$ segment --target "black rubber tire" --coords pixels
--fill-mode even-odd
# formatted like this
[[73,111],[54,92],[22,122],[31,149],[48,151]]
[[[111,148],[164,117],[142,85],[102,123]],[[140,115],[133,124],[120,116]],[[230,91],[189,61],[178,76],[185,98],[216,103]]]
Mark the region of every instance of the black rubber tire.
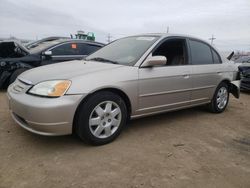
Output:
[[[126,105],[122,98],[118,95],[114,93],[107,91],[104,91],[93,94],[92,96],[88,97],[88,99],[80,105],[78,109],[76,114],[76,118],[74,124],[75,133],[84,141],[92,145],[103,145],[111,142],[119,136],[122,130],[126,124],[127,116],[127,112]],[[112,101],[116,103],[120,108],[122,115],[121,122],[118,128],[114,134],[107,138],[100,138],[96,137],[92,134],[90,129],[89,126],[89,118],[94,108],[103,101]]]
[[11,74],[9,81],[9,85],[13,83],[19,75],[29,69],[24,68],[21,68],[16,70]]
[[[214,113],[222,113],[226,108],[228,104],[229,100],[229,91],[228,86],[225,82],[221,82],[216,89],[213,97],[210,104],[208,106],[210,111]],[[217,104],[217,97],[218,91],[223,87],[225,87],[227,90],[228,95],[228,99],[226,104],[224,108],[222,109],[219,108]]]

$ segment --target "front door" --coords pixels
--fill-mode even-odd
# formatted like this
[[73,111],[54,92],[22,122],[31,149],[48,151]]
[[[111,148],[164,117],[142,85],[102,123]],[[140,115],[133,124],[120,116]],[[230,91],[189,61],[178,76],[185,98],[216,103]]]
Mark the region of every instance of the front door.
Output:
[[186,40],[178,38],[177,39],[168,39],[158,46],[152,53],[152,55],[161,55],[167,57],[167,62],[165,66],[152,67],[142,68],[139,69],[139,108],[137,113],[141,114],[145,114],[155,112],[164,111],[181,108],[181,107],[190,105],[192,82],[190,76],[192,72],[192,67],[187,63],[189,62],[188,57],[186,45]]

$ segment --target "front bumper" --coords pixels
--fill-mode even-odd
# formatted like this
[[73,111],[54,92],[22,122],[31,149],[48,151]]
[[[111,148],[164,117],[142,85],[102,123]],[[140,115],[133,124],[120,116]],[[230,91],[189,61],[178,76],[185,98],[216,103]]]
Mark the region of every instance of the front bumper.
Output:
[[39,97],[26,94],[25,90],[21,92],[14,91],[15,83],[8,88],[8,92],[7,94],[9,102],[9,107],[13,118],[20,126],[29,131],[37,134],[49,136],[63,135],[72,134],[72,129],[73,121],[76,110],[82,99],[85,95],[65,95],[61,97],[57,98],[51,98]]
[[241,80],[241,90],[250,90],[250,77],[248,78],[243,77]]

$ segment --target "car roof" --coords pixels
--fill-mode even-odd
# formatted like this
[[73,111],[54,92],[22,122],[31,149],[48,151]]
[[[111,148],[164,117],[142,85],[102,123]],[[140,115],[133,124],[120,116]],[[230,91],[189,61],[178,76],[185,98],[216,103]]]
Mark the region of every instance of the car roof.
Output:
[[71,42],[79,42],[83,43],[96,45],[100,46],[104,46],[104,44],[99,42],[91,41],[80,39],[63,38],[59,38],[59,36],[57,39],[49,40],[47,40],[47,38],[40,40],[41,41],[37,44],[36,42],[32,42],[35,44],[30,44],[30,46],[28,48],[29,50],[35,47],[40,46],[45,46],[50,47],[64,43]]
[[32,54],[39,53],[44,50],[48,49],[61,44],[69,42],[78,42],[87,44],[91,44],[96,45],[102,47],[104,46],[104,44],[97,42],[91,41],[80,39],[79,39],[62,38],[58,39],[50,41],[45,41],[38,44],[40,45],[36,45],[30,48],[29,47],[29,52]]
[[83,43],[94,44],[102,46],[106,45],[104,44],[99,42],[87,40],[79,39],[64,38],[59,38],[61,39],[53,40],[54,42],[60,44],[58,43],[69,42],[79,42]]
[[207,42],[202,39],[201,38],[190,35],[181,34],[169,33],[141,33],[143,34],[133,35],[134,36],[152,36],[165,37],[163,38],[168,37],[180,37],[187,38],[191,38],[203,41],[207,43]]
[[[180,37],[192,39],[198,40],[205,43],[211,47],[219,54],[223,61],[228,61],[228,59],[223,55],[222,55],[216,46],[212,45],[208,42],[203,39],[201,39],[201,38],[190,35],[181,34],[167,33],[143,33],[141,34],[133,35],[129,36],[131,37],[135,36],[133,37],[148,36],[156,36],[162,39],[164,38],[171,37]],[[126,38],[125,36],[124,38]]]
[[167,33],[142,33],[144,34],[133,35],[129,37],[133,37],[134,35],[134,37],[147,36],[156,36],[161,38],[172,37],[180,37],[194,39],[198,40],[207,44],[213,48],[219,53],[218,51],[220,51],[213,45],[212,45],[203,39],[201,39],[201,38],[190,35],[181,34]]

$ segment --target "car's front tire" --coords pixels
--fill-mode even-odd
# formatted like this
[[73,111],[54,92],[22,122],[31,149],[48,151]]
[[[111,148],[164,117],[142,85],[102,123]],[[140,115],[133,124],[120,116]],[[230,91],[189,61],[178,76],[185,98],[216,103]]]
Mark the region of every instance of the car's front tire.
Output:
[[76,134],[83,140],[91,144],[96,145],[101,145],[106,144],[114,140],[121,132],[126,123],[127,117],[127,112],[126,105],[122,98],[118,95],[114,93],[108,91],[99,92],[94,94],[81,104],[76,114],[75,129]]
[[229,91],[228,86],[225,82],[221,82],[216,89],[216,90],[210,104],[209,103],[209,108],[211,112],[215,113],[219,113],[223,112],[226,108],[229,101]]

